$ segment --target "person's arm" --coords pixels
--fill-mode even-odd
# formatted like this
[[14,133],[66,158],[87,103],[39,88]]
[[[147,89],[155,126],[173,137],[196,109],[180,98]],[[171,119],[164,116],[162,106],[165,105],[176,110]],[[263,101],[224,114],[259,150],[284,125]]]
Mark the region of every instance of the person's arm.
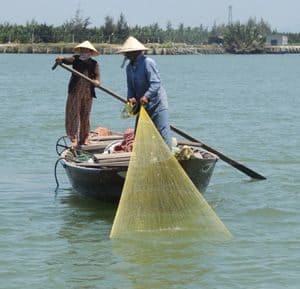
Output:
[[127,90],[127,100],[131,102],[136,102],[136,96],[135,94],[133,85],[132,80],[132,76],[130,71],[130,67],[128,65],[126,68]]
[[153,59],[147,58],[146,61],[145,66],[146,64],[146,72],[149,83],[149,87],[145,93],[144,96],[145,97],[149,100],[150,100],[157,95],[158,90],[160,89],[161,83],[160,77],[157,69],[156,64]]
[[100,67],[98,63],[98,61],[95,66],[95,72],[94,70],[95,77],[94,82],[95,86],[99,86],[101,84],[100,75]]
[[69,65],[73,64],[73,63],[75,59],[74,57],[68,57],[58,56],[56,59],[56,63],[60,64],[63,63],[67,65]]

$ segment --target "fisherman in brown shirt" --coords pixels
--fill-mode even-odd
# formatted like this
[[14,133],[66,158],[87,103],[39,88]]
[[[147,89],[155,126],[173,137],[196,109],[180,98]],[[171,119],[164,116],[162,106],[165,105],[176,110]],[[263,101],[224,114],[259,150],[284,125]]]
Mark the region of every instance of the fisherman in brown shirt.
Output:
[[73,146],[82,145],[89,145],[90,121],[90,114],[92,106],[93,97],[96,97],[95,90],[95,86],[100,85],[100,70],[98,62],[91,57],[100,54],[89,41],[85,41],[74,48],[74,55],[70,57],[64,57],[60,56],[56,58],[56,63],[63,63],[67,65],[72,65],[73,69],[74,69],[85,75],[94,81],[94,85],[79,76],[72,74],[68,87],[68,96],[66,106],[65,126],[67,135],[70,139]]

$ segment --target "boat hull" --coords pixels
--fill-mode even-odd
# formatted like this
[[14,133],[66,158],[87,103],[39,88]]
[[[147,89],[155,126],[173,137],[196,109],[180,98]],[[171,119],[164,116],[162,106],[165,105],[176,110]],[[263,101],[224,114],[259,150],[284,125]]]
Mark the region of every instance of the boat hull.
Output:
[[[85,196],[109,202],[118,202],[120,198],[125,179],[126,173],[128,167],[94,168],[89,168],[76,166],[76,164],[69,162],[65,160],[61,160],[63,166],[66,172],[72,187],[79,193]],[[201,193],[205,192],[212,176],[217,159],[192,159],[180,161],[181,165],[194,184]]]

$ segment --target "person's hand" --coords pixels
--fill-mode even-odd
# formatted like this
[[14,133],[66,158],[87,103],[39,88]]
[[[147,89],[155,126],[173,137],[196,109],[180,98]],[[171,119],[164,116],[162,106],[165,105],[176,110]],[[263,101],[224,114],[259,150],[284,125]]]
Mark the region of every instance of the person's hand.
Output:
[[100,86],[100,81],[98,80],[94,80],[94,82],[93,80],[94,86],[98,87],[96,86]]
[[57,64],[61,64],[63,61],[64,57],[62,56],[58,56],[55,61],[56,61]]
[[148,104],[149,101],[147,97],[146,96],[142,96],[140,99],[140,101],[141,105],[145,105]]
[[136,98],[132,97],[128,99],[128,101],[133,107],[135,105],[137,101]]

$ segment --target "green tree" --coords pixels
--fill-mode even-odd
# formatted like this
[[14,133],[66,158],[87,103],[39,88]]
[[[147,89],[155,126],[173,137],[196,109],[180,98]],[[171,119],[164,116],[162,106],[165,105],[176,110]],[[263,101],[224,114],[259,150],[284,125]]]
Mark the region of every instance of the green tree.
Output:
[[105,19],[105,23],[103,29],[103,37],[104,41],[108,43],[112,43],[113,42],[113,38],[115,31],[116,28],[114,22],[113,18],[109,16],[106,16]]
[[180,23],[178,27],[177,33],[174,35],[176,35],[175,40],[175,42],[184,43],[185,41],[185,28],[183,23]]
[[123,13],[121,13],[117,22],[114,34],[114,41],[121,43],[125,41],[129,35],[130,31],[129,27],[126,21],[125,17]]
[[81,42],[86,39],[86,35],[88,28],[88,27],[91,23],[90,21],[90,17],[83,18],[81,15],[81,10],[77,9],[75,13],[75,16],[69,20],[66,21],[63,25],[65,33],[70,37],[72,42]]
[[173,42],[174,40],[174,30],[171,22],[169,21],[168,21],[166,26],[165,37],[165,41],[168,42]]
[[238,22],[228,25],[224,37],[225,44],[225,48],[228,52],[233,53],[259,53],[263,52],[264,45],[268,30],[266,29],[266,25],[262,25],[262,23],[257,23],[255,19],[250,18],[246,24],[242,24]]
[[53,31],[53,26],[48,26],[45,22],[44,24],[40,24],[36,25],[34,33],[35,35],[35,42],[40,42],[47,43],[54,42],[53,35],[54,29]]

